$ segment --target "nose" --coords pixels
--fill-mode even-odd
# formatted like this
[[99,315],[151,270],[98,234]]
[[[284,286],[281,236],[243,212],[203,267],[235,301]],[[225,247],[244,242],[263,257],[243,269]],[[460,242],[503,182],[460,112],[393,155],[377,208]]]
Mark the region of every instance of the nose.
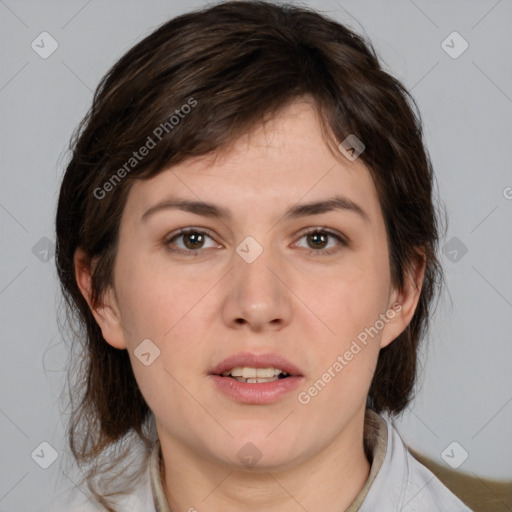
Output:
[[222,307],[223,321],[231,328],[242,329],[258,332],[269,330],[280,330],[289,323],[292,315],[292,294],[287,285],[285,262],[279,259],[284,257],[277,255],[270,250],[264,250],[257,259],[251,262],[246,261],[238,253],[234,254],[234,267],[229,274],[227,291]]

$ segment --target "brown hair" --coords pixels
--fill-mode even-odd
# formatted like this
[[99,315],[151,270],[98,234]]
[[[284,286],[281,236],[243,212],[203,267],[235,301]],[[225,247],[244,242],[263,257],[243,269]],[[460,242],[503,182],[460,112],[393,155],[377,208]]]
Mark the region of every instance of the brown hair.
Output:
[[[382,69],[372,44],[343,25],[307,8],[256,1],[229,1],[171,19],[127,52],[103,78],[95,93],[92,106],[70,143],[73,153],[62,182],[56,218],[57,244],[55,260],[71,320],[77,320],[83,351],[70,393],[80,399],[73,403],[68,431],[72,454],[79,463],[94,461],[106,450],[133,435],[150,447],[152,437],[145,429],[152,416],[136,384],[127,352],[115,349],[106,342],[76,282],[73,256],[80,247],[95,264],[92,281],[94,301],[98,301],[111,283],[120,219],[132,180],[149,178],[178,162],[224,148],[293,101],[304,96],[312,97],[327,138],[336,145],[352,133],[367,146],[360,157],[369,169],[378,192],[388,237],[392,283],[399,288],[417,260],[419,248],[426,256],[426,269],[418,306],[410,324],[396,340],[381,351],[369,394],[369,404],[377,411],[401,412],[410,401],[416,377],[418,344],[427,329],[431,303],[443,276],[436,254],[438,239],[438,219],[433,196],[434,173],[423,140],[421,118],[414,100],[400,82]],[[134,151],[150,145],[155,143],[143,158],[135,158]],[[96,496],[107,510],[113,510],[102,497]]]

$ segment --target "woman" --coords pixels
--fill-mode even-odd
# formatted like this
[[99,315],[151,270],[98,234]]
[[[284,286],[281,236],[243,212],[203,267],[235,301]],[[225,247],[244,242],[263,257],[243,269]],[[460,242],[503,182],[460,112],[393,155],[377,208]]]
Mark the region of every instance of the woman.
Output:
[[438,221],[433,202],[433,174],[414,101],[398,81],[382,70],[371,45],[347,28],[311,10],[285,5],[240,1],[221,4],[174,18],[143,40],[122,57],[100,83],[92,107],[73,142],[73,155],[64,175],[57,212],[57,265],[64,295],[82,330],[82,352],[75,372],[69,439],[74,458],[85,468],[90,500],[75,502],[76,510],[143,511],[397,511],[465,511],[470,510],[407,451],[392,423],[392,417],[405,410],[415,384],[417,347],[427,328],[431,304],[443,276],[437,259]]

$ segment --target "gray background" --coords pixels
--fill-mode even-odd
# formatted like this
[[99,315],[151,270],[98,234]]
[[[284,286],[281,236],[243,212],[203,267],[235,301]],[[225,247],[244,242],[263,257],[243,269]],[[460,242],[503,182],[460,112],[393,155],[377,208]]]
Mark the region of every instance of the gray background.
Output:
[[[426,136],[449,218],[443,261],[449,285],[436,313],[417,398],[399,422],[399,431],[412,447],[445,465],[441,453],[455,440],[458,444],[449,453],[453,462],[461,461],[465,450],[469,455],[458,470],[480,476],[512,480],[512,404],[511,363],[512,273],[510,269],[512,201],[512,175],[510,162],[512,103],[512,1],[373,1],[324,0],[306,2],[361,32],[360,23],[376,47],[387,68],[407,85],[419,104],[424,119]],[[108,68],[131,46],[168,18],[204,3],[181,4],[175,1],[30,1],[0,0],[0,40],[2,48],[0,70],[0,142],[1,156],[0,223],[1,230],[0,277],[1,345],[0,370],[0,512],[46,510],[52,496],[71,482],[61,474],[65,460],[64,418],[60,416],[59,395],[64,382],[66,353],[56,322],[59,298],[53,255],[55,206],[70,135],[88,109],[94,88]],[[455,59],[448,55],[441,43],[455,30],[470,44],[467,50]],[[58,42],[58,49],[45,60],[30,45],[45,30]],[[58,452],[58,458],[46,471],[38,465],[49,461],[49,450],[37,448],[45,440]],[[461,40],[446,40],[453,53],[461,50]]]

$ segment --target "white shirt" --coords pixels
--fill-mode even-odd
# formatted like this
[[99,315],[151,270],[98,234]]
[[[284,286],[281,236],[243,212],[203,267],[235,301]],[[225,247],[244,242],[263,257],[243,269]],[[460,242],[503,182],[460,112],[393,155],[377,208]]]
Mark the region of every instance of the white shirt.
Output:
[[[374,412],[367,409],[365,420],[365,449],[372,461],[370,473],[365,485],[352,504],[345,512],[472,512],[467,506],[445,487],[437,477],[411,455],[392,423]],[[137,487],[129,495],[118,499],[118,512],[171,512],[164,493],[160,475],[161,452],[158,440],[149,458],[149,463]],[[78,496],[70,496],[62,511],[71,512],[100,512],[81,492]],[[53,507],[50,512],[58,512]]]

